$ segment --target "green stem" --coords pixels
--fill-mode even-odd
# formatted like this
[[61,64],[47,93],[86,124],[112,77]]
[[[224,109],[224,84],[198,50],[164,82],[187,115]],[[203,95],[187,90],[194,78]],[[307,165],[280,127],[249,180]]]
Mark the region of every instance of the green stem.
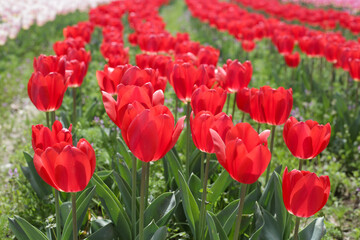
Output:
[[55,121],[55,111],[52,111],[51,114],[51,127]]
[[241,193],[241,197],[239,203],[239,209],[237,218],[235,227],[234,238],[232,239],[237,240],[238,240],[239,236],[239,234],[241,223],[243,210],[245,199],[247,184],[242,184]]
[[233,104],[232,111],[232,117],[234,121],[235,115],[234,117],[235,112],[236,100],[237,93],[235,93],[234,96]]
[[178,116],[178,110],[179,100],[175,94],[175,100],[176,98],[175,103],[175,122],[177,122]]
[[50,115],[49,117],[50,113],[48,112],[46,112],[46,120],[47,126],[51,131],[50,120]]
[[187,103],[186,121],[187,128],[186,131],[186,166],[186,179],[189,179],[190,173],[190,108],[191,110],[190,102]]
[[259,135],[261,125],[262,124],[258,123],[258,126],[257,131]]
[[201,157],[200,172],[200,178],[203,183],[204,177],[204,159],[205,153],[203,152],[201,152]]
[[299,171],[303,170],[302,169],[303,164],[303,160],[301,159],[299,159]]
[[71,192],[72,206],[72,214],[73,222],[72,220],[73,228],[73,240],[77,240],[78,238],[77,222],[76,211],[76,194],[74,191],[72,194]]
[[[273,158],[273,146],[275,137],[275,133],[276,125],[274,125],[272,126],[271,135],[271,141],[270,146],[271,158]],[[271,166],[271,159],[267,168],[266,175],[266,183],[267,183],[269,178]]]
[[139,240],[144,240],[144,216],[145,198],[145,188],[146,176],[147,168],[149,163],[145,162],[142,162],[142,170],[141,179],[140,198],[140,204],[139,223]]
[[296,220],[294,234],[294,240],[298,240],[298,233],[299,229],[300,219],[299,217],[296,217]]
[[136,236],[136,181],[137,165],[137,161],[135,157],[133,155],[132,162],[132,206],[131,217],[132,221],[133,233],[134,239]]
[[241,120],[241,122],[244,122],[245,118],[245,114],[247,113],[243,112]]
[[229,111],[229,105],[231,96],[228,92],[227,96],[227,100],[226,105],[227,103],[226,108],[226,112],[228,115]]
[[73,113],[72,120],[74,127],[76,124],[76,88],[74,88],[72,89],[73,99]]
[[200,235],[199,233],[200,238],[198,239],[200,239],[205,236],[204,233],[205,222],[206,210],[206,205],[207,187],[207,183],[208,179],[209,169],[210,158],[211,154],[207,153],[205,169],[205,173],[203,181],[203,186],[202,199],[200,213]]
[[148,201],[148,196],[149,190],[148,192],[149,184],[149,174],[150,168],[148,164],[148,167],[146,169],[146,173],[145,188],[145,204],[144,206],[146,209]]
[[59,195],[59,191],[55,189],[55,203],[56,219],[56,227],[57,239],[60,240],[61,238],[61,225],[60,212]]

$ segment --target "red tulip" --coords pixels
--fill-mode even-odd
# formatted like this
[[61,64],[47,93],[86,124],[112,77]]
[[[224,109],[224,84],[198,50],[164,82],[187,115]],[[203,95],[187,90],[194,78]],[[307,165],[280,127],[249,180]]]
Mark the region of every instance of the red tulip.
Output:
[[124,116],[129,104],[132,104],[133,102],[137,102],[147,109],[155,105],[163,104],[164,100],[164,96],[161,90],[154,92],[153,88],[150,82],[140,87],[133,85],[127,85],[119,84],[117,92],[117,100],[116,102],[110,93],[102,92],[103,101],[105,109],[110,119],[122,130],[122,123]]
[[194,112],[191,113],[190,122],[192,136],[195,146],[201,151],[208,153],[214,153],[214,146],[211,135],[209,130],[212,129],[216,131],[224,142],[227,131],[233,127],[232,119],[224,113],[222,112],[214,116],[211,112],[207,111],[202,111],[194,116]]
[[41,54],[38,58],[34,58],[33,64],[34,72],[41,72],[43,76],[45,76],[53,72],[58,73],[63,76],[65,77],[65,67],[66,59],[65,57],[49,56],[48,56]]
[[69,129],[63,128],[62,123],[56,120],[53,124],[52,129],[52,130],[40,124],[38,125],[32,126],[32,146],[35,152],[36,149],[46,150],[47,147],[49,147],[53,146],[58,143],[64,142],[68,144],[72,145],[72,136],[71,132],[72,128],[72,125],[70,125]]
[[321,152],[326,148],[330,140],[331,132],[331,127],[329,123],[325,125],[319,125],[316,121],[310,120],[303,122],[298,122],[294,117],[290,117],[286,122],[284,126],[283,135],[284,140],[286,144],[290,151],[295,157],[303,159],[310,159],[314,158]]
[[349,70],[351,77],[355,80],[353,81],[358,81],[359,83],[360,79],[360,59],[349,59],[349,66],[350,72]]
[[250,101],[250,115],[252,119],[259,123],[266,123],[272,125],[282,125],[288,118],[293,104],[292,89],[285,89],[281,87],[277,89],[274,89],[268,86],[263,86],[257,91],[251,94]]
[[277,36],[274,41],[275,41],[275,44],[280,54],[283,55],[291,54],[293,50],[295,43],[294,38],[290,35],[279,35],[281,36]]
[[94,172],[96,163],[95,152],[89,143],[84,139],[80,139],[76,147],[63,142],[57,144],[44,150],[39,148],[35,150],[34,161],[35,168],[42,179],[51,186],[60,191],[67,192],[78,192],[84,190],[91,178]]
[[309,217],[313,215],[321,209],[326,203],[328,199],[330,191],[330,181],[328,176],[322,176],[318,177],[315,173],[313,173],[306,171],[293,170],[290,172],[288,172],[288,168],[286,167],[283,175],[282,188],[284,205],[288,211],[296,216],[301,217]]
[[47,112],[54,111],[60,108],[63,100],[63,97],[68,86],[68,79],[62,75],[56,72],[52,72],[44,76],[41,72],[33,73],[28,83],[28,95],[30,99],[35,106],[38,110]]
[[147,162],[159,160],[174,146],[182,130],[185,117],[180,118],[174,128],[174,117],[168,108],[162,104],[149,109],[145,109],[132,120],[127,130],[126,136],[123,136],[133,154],[142,161]]
[[78,49],[83,48],[85,47],[85,43],[82,38],[68,38],[62,41],[58,41],[53,44],[53,49],[57,56],[59,56],[66,55],[68,51],[69,48]]
[[119,85],[124,74],[130,67],[133,67],[129,64],[125,64],[127,65],[118,65],[117,67],[113,68],[112,68],[107,65],[104,66],[104,71],[98,71],[97,70],[96,75],[100,89],[100,90],[108,93],[112,95],[118,94],[117,93],[117,86]]
[[246,61],[242,64],[237,60],[231,61],[233,60],[229,60],[227,61],[226,72],[226,77],[224,83],[224,89],[231,93],[237,92],[242,88],[243,88],[247,87],[251,79],[253,70],[252,66],[250,61]]
[[220,163],[229,173],[232,178],[237,181],[246,184],[251,184],[257,181],[257,180],[266,169],[271,159],[271,154],[267,146],[267,139],[270,133],[269,129],[259,134],[247,123],[239,123],[229,130],[224,142],[215,130],[210,129],[214,145],[216,155]]
[[157,70],[150,68],[141,69],[137,66],[133,66],[128,69],[124,74],[121,80],[121,83],[125,85],[134,85],[141,86],[145,84],[146,83],[150,82],[154,88],[154,90],[160,90],[165,91],[166,86],[167,82],[166,78],[159,76],[159,72]]
[[89,43],[91,38],[91,34],[93,30],[93,25],[89,22],[80,22],[76,25],[72,26],[67,26],[67,27],[63,29],[63,34],[65,38],[75,38],[80,37],[87,43]]
[[300,63],[300,54],[297,52],[296,52],[292,54],[288,54],[284,55],[285,62],[289,67],[296,68]]
[[215,115],[221,112],[226,101],[227,94],[226,93],[222,88],[217,87],[213,89],[210,89],[204,85],[202,85],[194,91],[191,98],[191,106],[196,116],[200,111],[206,110],[204,111],[209,111],[213,114]]
[[239,90],[236,96],[236,103],[238,108],[242,111],[246,113],[250,113],[250,98],[251,94],[255,94],[259,90],[255,88],[250,88],[252,89],[247,88],[243,88]]
[[241,45],[244,51],[249,52],[250,52],[254,50],[256,46],[255,42],[251,41],[243,40],[242,42],[241,40]]
[[200,49],[197,55],[198,56],[198,60],[197,65],[205,64],[209,65],[213,65],[216,66],[220,55],[220,51],[210,46],[205,46],[207,47],[200,48]]
[[170,82],[173,84],[173,87],[177,96],[182,102],[186,103],[191,101],[191,97],[193,92],[194,86],[197,79],[198,69],[197,71],[196,67],[189,63],[183,63],[181,64],[174,64],[173,69],[173,70],[170,76],[171,80]]

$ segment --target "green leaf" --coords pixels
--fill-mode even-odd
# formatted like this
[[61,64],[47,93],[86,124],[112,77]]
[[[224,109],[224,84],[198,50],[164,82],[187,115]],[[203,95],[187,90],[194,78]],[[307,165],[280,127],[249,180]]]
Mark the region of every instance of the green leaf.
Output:
[[38,174],[36,170],[33,162],[33,158],[29,153],[25,152],[23,152],[25,159],[27,163],[28,167],[25,167],[21,166],[21,168],[26,178],[27,178],[37,195],[42,199],[51,194],[51,187],[44,181],[42,179]]
[[9,218],[9,224],[10,228],[18,239],[21,240],[48,240],[48,239],[44,233],[43,233],[28,222],[24,219],[18,216],[14,216],[14,218]]
[[104,182],[113,172],[113,170],[101,170],[103,171],[98,171],[97,174]]
[[71,206],[71,202],[67,201],[69,202],[63,202],[60,207],[60,211],[61,225],[63,228],[65,225],[65,223],[70,212],[72,207]]
[[119,137],[117,138],[118,142],[117,147],[118,145],[118,151],[123,157],[127,165],[127,166],[131,166],[132,161],[132,157],[130,152],[123,140],[123,139]]
[[[121,198],[122,198],[125,205],[125,209],[129,217],[130,215],[131,217],[132,202],[132,198],[131,193],[132,189],[130,187],[126,182],[120,175],[115,172],[113,173],[121,194]],[[138,205],[138,202],[137,203]]]
[[257,201],[255,204],[255,226],[256,228],[252,235],[250,236],[249,240],[256,240],[258,239],[265,224],[264,218],[259,205]]
[[[326,232],[326,228],[324,223],[324,219],[325,218],[321,217],[314,220],[309,224],[301,231],[299,233],[299,240],[319,240],[324,236]],[[293,237],[290,238],[293,239]]]
[[107,224],[103,226],[95,232],[85,239],[90,240],[112,240],[116,238],[116,234],[114,225],[112,222],[108,222]]
[[168,161],[170,169],[170,171],[174,177],[175,181],[178,187],[179,185],[180,187],[178,172],[178,170],[182,170],[182,166],[179,159],[175,153],[174,154],[174,149],[171,149],[166,155],[166,160]]
[[[85,216],[88,209],[88,207],[92,199],[95,192],[96,187],[90,187],[81,192],[81,194],[77,197],[76,204],[77,228],[80,229],[83,220]],[[72,238],[73,231],[72,220],[72,210],[71,210],[68,215],[65,223],[62,235],[62,240],[67,240]]]
[[121,239],[127,240],[128,239],[132,239],[130,220],[125,212],[124,208],[114,194],[102,180],[98,177],[96,172],[91,180],[96,187],[96,192],[100,199],[101,199],[102,205],[105,209],[110,218],[113,222],[116,227],[116,230]]
[[114,168],[117,168],[117,171],[120,176],[126,181],[129,186],[131,185],[131,172],[128,166],[125,161],[124,161],[122,156],[118,153],[113,157],[113,160]]
[[219,234],[218,233],[217,228],[213,219],[211,215],[207,212],[206,215],[206,220],[208,227],[208,231],[210,238],[210,240],[220,240]]
[[215,181],[212,185],[209,192],[207,196],[207,201],[211,203],[215,203],[216,201],[229,185],[232,181],[232,179],[226,170],[223,170],[223,171],[220,175]]
[[207,212],[206,218],[208,225],[209,229],[209,233],[211,231],[210,229],[210,225],[212,225],[211,220],[208,218],[211,218],[214,223],[216,227],[216,229],[220,239],[228,239],[227,235],[224,230],[221,224],[217,218],[212,212],[208,211]]
[[192,172],[189,181],[189,186],[190,190],[192,193],[197,203],[199,208],[200,208],[201,203],[202,199],[202,190],[203,192],[202,186],[203,188],[201,180],[194,174]]
[[199,162],[201,158],[201,151],[199,149],[195,148],[190,157],[190,173],[193,172],[194,172],[195,168],[198,164],[199,167],[198,161]]
[[193,236],[196,236],[196,231],[199,227],[199,216],[200,214],[198,206],[182,174],[179,169],[178,173],[182,198],[184,212],[188,221],[189,226],[193,234]]
[[145,211],[144,216],[144,224],[147,225],[152,221],[150,220],[154,220],[157,226],[165,226],[171,217],[176,207],[176,201],[175,194],[170,192],[167,192],[162,194],[157,198],[149,205]]
[[[150,224],[147,225],[144,229],[144,240],[151,240],[151,239],[155,233],[156,233],[159,228],[156,224],[155,221],[151,221]],[[138,240],[139,238],[139,234],[136,238]]]
[[165,240],[167,237],[167,227],[165,226],[163,226],[159,228],[154,234],[150,240]]
[[93,104],[88,108],[85,114],[85,116],[88,121],[92,121],[93,120],[97,109],[98,103],[98,102],[96,98],[92,99],[94,100]]

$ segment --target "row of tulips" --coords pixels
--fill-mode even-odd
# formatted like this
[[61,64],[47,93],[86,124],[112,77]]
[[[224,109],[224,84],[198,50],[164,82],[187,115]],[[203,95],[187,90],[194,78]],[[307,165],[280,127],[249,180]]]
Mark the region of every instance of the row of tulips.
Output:
[[309,4],[313,5],[317,7],[333,7],[338,8],[355,13],[360,10],[360,4],[358,1],[354,0],[280,0],[283,2],[289,2],[299,4]]
[[29,29],[31,25],[35,24],[41,26],[50,21],[53,21],[58,14],[68,14],[77,10],[84,11],[90,7],[94,7],[102,3],[109,2],[108,0],[95,0],[90,1],[76,0],[70,0],[58,2],[58,1],[41,0],[33,1],[24,0],[12,2],[4,0],[0,0],[0,45],[5,45],[7,38],[14,39],[21,29]]
[[245,6],[260,10],[265,12],[276,18],[281,18],[285,20],[292,21],[297,20],[301,22],[301,24],[308,24],[312,26],[320,27],[326,30],[332,30],[336,28],[337,24],[346,29],[350,30],[353,34],[357,35],[360,31],[359,22],[360,22],[360,18],[357,16],[344,11],[340,11],[332,9],[327,10],[321,9],[311,9],[297,4],[289,3],[285,3],[285,4],[278,0],[273,0],[269,1],[263,0],[258,1],[244,0],[235,0]]
[[355,41],[348,41],[338,33],[329,32],[325,33],[320,31],[313,30],[300,25],[289,24],[273,19],[267,19],[263,16],[255,13],[249,13],[233,3],[220,2],[215,0],[210,4],[206,1],[194,1],[188,0],[187,3],[193,16],[207,23],[221,31],[227,31],[237,39],[241,41],[242,47],[245,51],[251,51],[256,47],[255,42],[269,37],[280,54],[284,56],[285,63],[290,67],[297,67],[300,62],[300,54],[297,52],[293,52],[297,43],[302,52],[311,58],[324,58],[336,68],[340,68],[348,72],[355,81],[359,81],[360,75],[360,59],[359,55],[360,43]]
[[[246,89],[252,77],[252,66],[249,61],[241,63],[237,60],[229,60],[222,67],[216,66],[220,51],[210,46],[204,46],[190,40],[188,34],[178,34],[175,38],[165,30],[165,23],[158,14],[158,8],[167,1],[149,1],[138,1],[136,5],[129,1],[118,1],[90,10],[90,22],[82,22],[64,29],[65,41],[54,43],[54,50],[58,56],[41,56],[34,60],[34,73],[29,80],[28,89],[30,99],[38,109],[52,116],[52,130],[41,125],[33,126],[34,165],[41,178],[55,189],[55,198],[57,222],[57,239],[67,239],[67,230],[61,231],[59,211],[58,191],[72,192],[73,239],[77,239],[79,218],[76,214],[80,211],[76,206],[76,192],[84,190],[93,176],[92,183],[114,225],[120,239],[143,239],[153,223],[145,219],[148,201],[149,162],[157,161],[171,154],[184,126],[185,117],[179,118],[175,126],[176,118],[164,104],[164,93],[167,82],[172,86],[178,99],[187,105],[186,122],[185,179],[180,164],[173,174],[180,191],[184,209],[194,240],[217,236],[217,230],[227,238],[230,234],[235,239],[239,238],[241,230],[246,193],[266,170],[268,182],[275,132],[275,126],[285,124],[283,134],[286,145],[295,156],[301,159],[312,159],[325,149],[330,139],[330,124],[323,126],[314,121],[299,122],[293,117],[288,119],[293,103],[292,90],[282,88],[274,89],[268,86]],[[110,193],[111,201],[117,203],[118,208],[109,208],[110,204],[103,195],[107,188],[95,172],[95,152],[85,139],[78,140],[77,147],[73,147],[72,125],[67,130],[55,118],[55,111],[60,107],[67,86],[80,87],[91,55],[82,47],[89,42],[94,26],[100,26],[104,36],[101,51],[108,63],[97,75],[105,109],[109,117],[121,130],[122,139],[135,157],[131,161],[131,179],[129,183],[131,195],[130,214],[126,214],[120,202]],[[283,202],[288,211],[299,217],[311,217],[324,206],[329,196],[330,178],[301,170],[301,163],[300,170],[285,171],[283,177]],[[242,183],[240,200],[229,228],[222,225],[214,214],[207,209],[209,169],[212,152],[219,162],[235,181]],[[270,151],[267,140],[271,131],[266,130],[259,134],[249,123],[242,122],[234,125],[231,115],[221,112],[229,93],[235,93],[234,99],[247,110],[253,120],[259,123],[272,125]],[[199,207],[188,186],[194,174],[190,162],[191,141],[190,132],[196,148],[207,154],[205,166],[202,158],[200,168],[203,190]],[[129,55],[123,43],[123,28],[120,17],[128,13],[129,26],[136,31],[129,36],[129,41],[149,53],[136,56],[136,62],[144,68],[128,65]],[[139,210],[137,206],[137,157],[142,163]],[[74,101],[73,124],[76,129],[76,93],[74,89]],[[297,219],[294,238],[298,237],[299,222]],[[81,193],[78,201],[85,199]],[[84,193],[92,192],[89,187]],[[277,198],[277,205],[283,203]],[[120,173],[119,179],[126,178]],[[155,225],[157,230],[165,230]],[[291,228],[289,220],[286,227]]]

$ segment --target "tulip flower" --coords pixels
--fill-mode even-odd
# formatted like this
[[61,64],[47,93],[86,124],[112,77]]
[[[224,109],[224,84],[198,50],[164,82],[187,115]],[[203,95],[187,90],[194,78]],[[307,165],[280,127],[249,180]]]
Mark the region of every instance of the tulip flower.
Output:
[[119,84],[117,92],[117,102],[110,93],[102,92],[103,101],[105,109],[110,119],[121,129],[124,116],[129,104],[136,102],[140,103],[144,108],[148,109],[152,106],[163,104],[164,100],[164,96],[162,91],[160,90],[154,92],[153,88],[150,82],[140,87],[133,85],[127,85]]
[[191,106],[196,116],[200,111],[206,110],[204,111],[209,111],[213,114],[215,115],[221,112],[225,103],[227,95],[225,91],[221,88],[217,87],[213,89],[210,89],[204,85],[202,85],[194,91],[191,98]]
[[248,89],[250,88],[243,88],[239,90],[236,97],[236,103],[238,108],[245,113],[250,113],[250,98],[251,94],[254,94],[259,90],[255,88]]
[[125,137],[129,148],[136,157],[145,162],[155,161],[161,159],[175,144],[182,130],[185,117],[179,119],[175,127],[174,126],[174,117],[168,108],[162,104],[149,109],[145,109],[132,120],[127,130],[127,134]]
[[68,38],[62,41],[58,41],[53,44],[53,49],[57,56],[62,56],[67,54],[69,48],[76,49],[80,49],[85,47],[85,43],[82,38]]
[[350,71],[349,71],[351,76],[354,80],[355,81],[360,82],[360,59],[356,58],[358,59],[349,59],[349,65]]
[[298,52],[296,52],[292,54],[285,54],[284,56],[285,62],[287,65],[288,66],[292,68],[296,68],[300,63],[300,56]]
[[251,95],[250,100],[250,115],[252,119],[259,123],[266,123],[272,125],[282,125],[288,118],[293,104],[292,89],[285,89],[281,87],[277,89],[274,89],[268,86],[263,86],[258,91]]
[[198,57],[198,61],[197,65],[205,64],[212,65],[216,66],[220,55],[220,51],[210,46],[207,46],[200,49],[197,55]]
[[319,125],[316,121],[310,120],[303,122],[298,122],[295,117],[290,117],[286,122],[284,126],[283,135],[284,140],[291,153],[296,157],[302,159],[313,159],[321,152],[326,148],[330,140],[331,130],[330,124],[328,123],[325,125]]
[[68,86],[68,79],[59,73],[55,72],[51,72],[45,76],[40,72],[36,72],[32,74],[32,75],[28,83],[28,95],[30,99],[37,109],[45,112],[49,112],[57,110],[61,106],[65,92]]
[[244,51],[249,52],[253,51],[255,49],[256,45],[254,41],[253,41],[243,40],[245,41],[241,41],[241,45]]
[[227,62],[226,71],[226,75],[225,80],[223,84],[224,89],[228,91],[230,93],[238,92],[241,88],[243,88],[247,87],[251,79],[253,70],[252,66],[250,61],[246,61],[242,64],[237,60],[231,61],[233,60],[228,60]]
[[212,129],[216,131],[223,141],[225,141],[225,137],[229,129],[233,127],[231,116],[230,117],[222,112],[214,116],[211,112],[207,111],[202,111],[194,115],[194,112],[191,113],[190,122],[192,137],[195,145],[200,151],[208,153],[214,153],[214,146],[211,135],[209,130]]
[[224,142],[218,133],[214,130],[210,129],[214,145],[216,155],[220,164],[227,170],[232,178],[240,183],[251,184],[255,182],[266,169],[271,159],[271,154],[267,146],[267,139],[271,131],[267,130],[259,134],[247,123],[238,123],[228,131]]
[[290,35],[279,35],[281,36],[277,36],[274,41],[275,41],[275,44],[278,50],[281,55],[287,55],[292,53],[295,43],[294,38]]
[[60,191],[67,192],[78,192],[84,190],[91,178],[94,172],[96,163],[95,153],[90,144],[84,139],[80,139],[76,147],[75,147],[64,142],[58,143],[44,150],[39,148],[35,150],[34,161],[35,169],[43,180],[51,186]]
[[286,166],[283,176],[282,185],[283,198],[284,204],[287,210],[291,213],[298,217],[309,217],[313,215],[323,208],[327,201],[329,197],[330,187],[330,181],[328,176],[322,176],[318,177],[315,173],[313,173],[306,171],[293,170],[289,172]]
[[72,125],[70,125],[69,129],[63,128],[61,122],[56,120],[53,124],[52,126],[52,130],[40,124],[38,125],[32,126],[32,146],[34,151],[36,151],[36,149],[40,149],[44,151],[49,147],[53,146],[58,143],[64,142],[70,145],[72,145],[72,136],[71,132],[72,128]]
[[117,67],[113,68],[112,68],[107,65],[104,66],[104,70],[102,71],[98,71],[97,70],[96,75],[100,89],[100,90],[108,93],[112,95],[118,94],[117,93],[117,86],[119,85],[124,74],[131,66],[130,64],[125,64],[127,65],[118,65]]
[[172,72],[170,76],[173,87],[177,96],[182,102],[186,103],[191,101],[191,98],[196,80],[198,69],[197,71],[196,67],[189,63],[184,63],[180,64],[174,64]]
[[49,56],[48,56],[41,54],[38,58],[34,58],[33,64],[34,72],[41,72],[43,76],[45,76],[52,72],[56,72],[65,77],[65,67],[66,59],[65,57]]

